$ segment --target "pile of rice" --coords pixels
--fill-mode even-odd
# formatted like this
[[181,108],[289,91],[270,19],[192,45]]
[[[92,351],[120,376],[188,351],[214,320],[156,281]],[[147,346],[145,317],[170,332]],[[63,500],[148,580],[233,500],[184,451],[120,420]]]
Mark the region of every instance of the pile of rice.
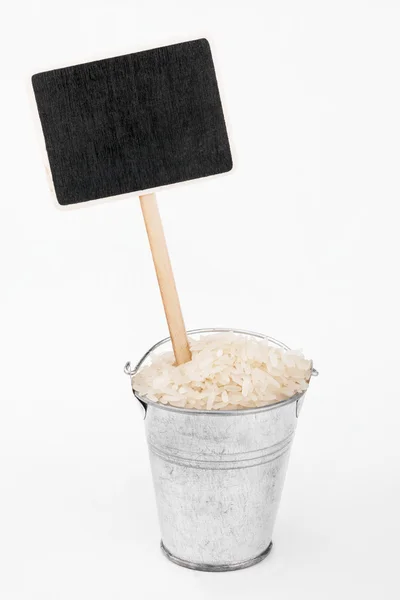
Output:
[[307,389],[312,367],[311,361],[305,359],[301,351],[285,350],[272,344],[265,340],[231,332],[229,333],[202,335],[199,340],[189,339],[193,360],[180,366],[174,366],[174,356],[172,352],[167,352],[160,355],[153,355],[151,364],[142,367],[132,380],[133,390],[153,401],[177,407],[212,410],[230,410],[259,407],[279,402]]

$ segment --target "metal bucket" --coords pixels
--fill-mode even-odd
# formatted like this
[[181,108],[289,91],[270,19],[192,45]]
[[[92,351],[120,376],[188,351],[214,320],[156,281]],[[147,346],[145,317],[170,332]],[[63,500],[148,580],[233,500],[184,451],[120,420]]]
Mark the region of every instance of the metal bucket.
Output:
[[[264,560],[272,546],[272,534],[285,477],[290,450],[305,392],[278,403],[260,408],[212,411],[177,408],[148,400],[132,390],[144,410],[146,432],[162,537],[161,548],[168,559],[184,567],[206,571],[227,571],[245,568]],[[157,349],[166,350],[171,338],[166,338],[151,348],[132,371],[128,362],[124,371],[132,377]],[[263,339],[268,336],[242,330],[222,329],[204,329],[187,332],[191,335],[232,331]],[[268,337],[270,343],[289,349],[280,342]],[[312,375],[319,374],[313,368]]]

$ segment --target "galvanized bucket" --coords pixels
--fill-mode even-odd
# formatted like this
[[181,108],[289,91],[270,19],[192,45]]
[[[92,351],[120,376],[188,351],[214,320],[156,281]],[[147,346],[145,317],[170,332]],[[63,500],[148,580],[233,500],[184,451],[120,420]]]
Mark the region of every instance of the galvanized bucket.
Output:
[[[305,392],[278,403],[260,408],[212,411],[177,408],[156,403],[132,391],[144,410],[146,432],[162,537],[161,548],[168,559],[184,567],[205,571],[226,571],[246,568],[263,560],[271,550],[273,529],[283,487],[290,450]],[[124,371],[132,377],[157,350],[168,351],[169,337],[152,347],[132,370],[128,362]],[[242,330],[222,329],[203,329],[187,332],[191,335],[232,331],[263,339],[268,336]],[[288,349],[283,343],[268,337],[270,343]],[[314,368],[311,375],[318,375]]]

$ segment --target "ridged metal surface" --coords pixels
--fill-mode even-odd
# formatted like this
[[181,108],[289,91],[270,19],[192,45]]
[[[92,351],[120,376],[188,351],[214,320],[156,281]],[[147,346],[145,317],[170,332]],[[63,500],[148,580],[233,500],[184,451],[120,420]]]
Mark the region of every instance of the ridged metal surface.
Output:
[[267,554],[271,546],[273,529],[282,491],[291,447],[298,420],[298,415],[304,399],[304,393],[283,402],[257,409],[230,411],[198,411],[194,409],[178,409],[158,404],[137,396],[145,410],[145,426],[161,530],[163,551],[173,562],[189,568],[203,570],[230,570],[244,568],[262,560]]
[[161,410],[152,405],[148,406],[145,424],[163,544],[174,557],[191,564],[219,566],[245,563],[259,556],[271,544],[273,528],[283,486],[289,454],[297,422],[295,401],[275,410],[248,414],[243,409],[236,414],[222,417],[213,413],[197,415]]
[[190,561],[183,560],[171,554],[161,541],[161,549],[164,555],[172,562],[178,565],[189,569],[202,571],[217,572],[238,570],[247,568],[256,564],[265,559],[272,549],[273,543],[271,542],[269,546],[260,554],[256,557],[247,561],[238,563],[220,564],[194,563]]

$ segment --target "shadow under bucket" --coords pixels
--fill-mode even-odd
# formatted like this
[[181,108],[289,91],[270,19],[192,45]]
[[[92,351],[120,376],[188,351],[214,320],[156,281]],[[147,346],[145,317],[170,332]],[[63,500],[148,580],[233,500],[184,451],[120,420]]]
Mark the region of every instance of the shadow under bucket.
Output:
[[[227,571],[245,568],[264,560],[272,546],[272,534],[286,473],[290,450],[305,392],[297,394],[287,400],[259,408],[214,411],[180,408],[156,403],[132,391],[144,409],[146,433],[162,538],[161,547],[168,559],[184,567],[206,571]],[[189,335],[231,332],[268,340],[272,344],[289,350],[286,345],[267,336],[242,330],[222,329],[189,330]],[[132,371],[128,362],[124,371],[132,377],[159,350],[169,350],[170,338],[166,338],[151,348]],[[318,375],[313,368],[311,375]]]

